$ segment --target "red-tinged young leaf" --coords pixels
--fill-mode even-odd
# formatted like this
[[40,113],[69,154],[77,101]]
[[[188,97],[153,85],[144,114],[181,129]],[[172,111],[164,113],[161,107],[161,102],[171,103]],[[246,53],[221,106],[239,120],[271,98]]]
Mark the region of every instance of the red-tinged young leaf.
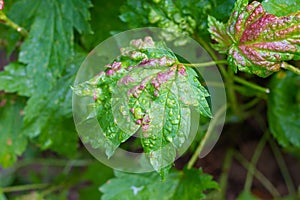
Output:
[[235,5],[230,18],[227,23],[226,30],[222,24],[211,17],[209,23],[212,39],[219,43],[213,46],[222,53],[226,52],[228,55],[228,60],[229,64],[235,72],[238,70],[258,75],[262,77],[266,77],[272,73],[288,66],[285,62],[293,59],[296,60],[300,59],[300,11],[282,17],[278,17],[265,11],[260,3],[255,1],[248,5],[248,0],[238,0]]
[[210,26],[209,31],[211,35],[211,37],[216,43],[217,44],[212,44],[213,48],[221,53],[226,53],[228,49],[228,48],[231,44],[232,43],[229,37],[226,33],[226,29],[225,24],[224,24],[220,22],[215,18],[211,16],[208,16],[208,22]]
[[4,7],[4,0],[0,0],[0,9],[1,11]]

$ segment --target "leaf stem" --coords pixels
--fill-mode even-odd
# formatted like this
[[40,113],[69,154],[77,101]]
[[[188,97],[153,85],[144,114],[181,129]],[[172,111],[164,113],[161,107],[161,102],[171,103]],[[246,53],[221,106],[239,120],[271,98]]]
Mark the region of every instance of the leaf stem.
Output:
[[289,194],[293,196],[296,196],[296,191],[294,187],[294,184],[291,177],[289,173],[289,171],[287,167],[283,157],[278,147],[273,140],[270,140],[269,143],[273,152],[274,152],[274,156],[277,162],[280,169],[282,175],[284,179],[286,184],[289,191]]
[[[213,49],[209,46],[207,42],[205,41],[200,37],[196,35],[197,36],[195,36],[197,40],[204,48],[215,62],[219,60]],[[228,76],[227,72],[223,64],[221,63],[216,63],[220,71],[224,78],[225,80]]]
[[45,188],[49,186],[49,184],[28,184],[26,185],[14,186],[10,187],[0,188],[0,191],[4,193],[17,192],[29,190],[34,190],[41,189]]
[[[220,71],[224,79],[227,86],[226,88],[228,96],[229,104],[235,115],[240,116],[240,112],[238,108],[238,104],[235,93],[234,86],[234,81],[232,80],[234,76],[233,72],[229,67],[227,72],[226,69],[224,65],[222,64],[217,64],[218,68]],[[206,42],[200,37],[196,35],[197,36],[195,36],[197,40],[204,48],[212,58],[215,61],[219,60],[213,49],[209,46],[207,42]]]
[[299,75],[300,75],[300,69],[291,65],[287,63],[284,63],[284,65],[282,65],[282,69],[283,68],[287,70],[291,71],[296,74]]
[[229,103],[230,106],[233,112],[236,116],[241,116],[241,115],[240,111],[238,107],[238,103],[235,92],[234,85],[234,78],[235,76],[233,70],[230,68],[228,68],[229,76],[226,81],[227,85],[227,92]]
[[260,101],[261,101],[261,98],[257,97],[252,100],[246,103],[244,103],[243,107],[243,111],[244,109],[245,111],[251,108],[255,105]]
[[216,113],[215,115],[211,121],[209,125],[208,129],[205,134],[198,146],[196,150],[189,161],[187,165],[187,169],[191,169],[195,163],[202,151],[204,147],[204,146],[208,139],[211,135],[213,131],[215,126],[217,125],[219,120],[222,115],[226,110],[226,105],[223,105]]
[[240,162],[244,168],[249,169],[247,168],[252,168],[255,170],[251,171],[252,175],[254,175],[263,185],[272,195],[273,197],[278,198],[280,195],[276,188],[273,185],[260,171],[255,168],[255,166],[243,157],[239,152],[235,152],[234,157]]
[[237,83],[243,84],[243,85],[258,91],[260,92],[267,93],[267,94],[270,93],[270,89],[269,88],[265,88],[255,84],[244,79],[240,78],[236,76],[234,77],[234,81],[239,82]]
[[217,64],[227,64],[227,60],[217,60],[213,61],[200,63],[195,63],[189,64],[181,63],[184,64],[185,66],[194,67],[204,67],[213,66]]
[[0,11],[0,22],[12,28],[18,32],[20,32],[20,34],[24,37],[26,37],[28,34],[27,30],[24,28],[18,25],[8,18],[5,13],[1,10]]
[[254,173],[255,167],[265,145],[268,137],[268,134],[264,134],[260,141],[259,142],[253,155],[251,161],[252,165],[250,166],[249,167],[248,172],[246,178],[244,189],[246,192],[250,192],[253,179],[253,175]]
[[224,160],[222,169],[222,173],[219,180],[220,184],[221,191],[220,198],[217,199],[225,199],[227,187],[227,185],[229,173],[233,158],[233,149],[231,148],[228,150],[227,151]]

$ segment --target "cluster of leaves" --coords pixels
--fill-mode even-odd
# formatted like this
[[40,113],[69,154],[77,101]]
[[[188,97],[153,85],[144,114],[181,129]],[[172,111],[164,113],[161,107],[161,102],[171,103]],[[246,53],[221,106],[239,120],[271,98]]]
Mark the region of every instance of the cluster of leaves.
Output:
[[[5,8],[2,0],[0,0],[0,20],[13,28],[4,31],[0,26],[9,54],[17,48],[18,60],[9,64],[0,73],[0,89],[6,92],[0,94],[0,166],[10,167],[26,149],[28,141],[32,142],[42,150],[50,149],[60,154],[70,156],[75,155],[78,142],[77,135],[74,129],[71,110],[71,88],[75,74],[85,55],[77,40],[79,35],[83,46],[89,49],[95,41],[99,42],[107,36],[108,32],[100,36],[96,40],[87,35],[91,33],[89,20],[91,4],[90,0],[29,0],[5,1]],[[164,175],[164,168],[173,162],[176,154],[176,149],[182,145],[189,135],[190,117],[190,106],[194,107],[204,116],[211,117],[207,101],[208,93],[200,84],[194,70],[181,64],[173,53],[162,43],[155,43],[147,37],[144,41],[134,40],[129,47],[123,49],[120,56],[109,65],[105,71],[92,79],[75,87],[75,91],[78,95],[94,97],[98,120],[104,132],[107,156],[112,156],[116,148],[137,132],[140,134],[141,143],[154,169]],[[261,3],[254,1],[248,5],[248,0],[237,0],[230,15],[230,11],[233,6],[233,0],[176,1],[168,0],[127,0],[127,4],[122,7],[120,19],[131,27],[156,26],[167,30],[163,36],[165,40],[175,40],[175,45],[181,45],[186,41],[182,38],[177,38],[179,34],[190,35],[203,44],[210,32],[213,42],[212,47],[221,53],[228,55],[228,64],[235,73],[239,70],[263,77],[267,77],[283,68],[289,68],[293,60],[300,60],[300,14],[298,1],[266,0]],[[155,199],[198,199],[204,197],[203,192],[209,189],[216,189],[217,185],[210,176],[203,174],[201,170],[186,170],[171,172],[164,182],[160,182],[160,177],[156,173],[146,174],[131,174],[116,172],[114,177],[99,189],[104,193],[103,199],[134,199],[138,198]],[[269,86],[271,91],[268,97],[268,116],[270,131],[282,146],[299,152],[300,144],[299,76],[289,72],[281,71],[273,75]],[[110,25],[118,23],[108,23],[103,16],[111,5],[106,3],[108,8],[93,17],[100,17]],[[35,199],[42,198],[38,193],[33,193],[25,198]],[[103,25],[99,22],[94,28],[103,30]],[[93,138],[89,143],[96,143],[98,138]],[[93,180],[94,169],[88,176]],[[168,151],[169,155],[164,154],[165,147]],[[0,190],[0,198],[5,199]]]
[[186,42],[186,38],[181,35],[195,35],[199,34],[208,36],[207,25],[207,15],[209,14],[217,16],[221,19],[225,19],[228,17],[234,1],[232,0],[221,1],[217,0],[204,0],[200,1],[196,0],[183,1],[161,0],[149,0],[145,1],[137,0],[128,0],[126,5],[124,5],[121,11],[120,19],[129,24],[130,27],[134,28],[138,27],[155,26],[166,29],[164,33],[163,38],[168,41],[174,41],[176,45],[179,45]]
[[[106,65],[106,70],[100,73],[93,78],[74,87],[75,94],[82,96],[88,96],[94,99],[95,103],[91,106],[96,109],[96,116],[107,141],[104,145],[106,148],[106,153],[108,157],[112,156],[117,147],[138,132],[145,153],[149,156],[150,162],[155,170],[164,175],[164,168],[172,164],[176,156],[176,150],[180,148],[189,137],[190,133],[191,115],[191,107],[195,107],[199,114],[206,117],[211,117],[210,109],[206,99],[209,95],[207,91],[200,83],[194,70],[181,64],[171,50],[167,48],[163,42],[154,42],[151,37],[145,37],[144,41],[140,39],[130,41],[130,47],[121,48],[121,55],[110,64]],[[90,138],[88,142],[93,143],[98,138]]]
[[[20,0],[13,2],[6,0],[4,12],[15,24],[9,29],[2,30],[5,39],[8,54],[14,51],[18,52],[18,60],[4,67],[4,71],[0,72],[0,89],[6,92],[1,94],[0,103],[1,119],[1,141],[0,162],[2,167],[10,167],[26,149],[29,141],[42,150],[49,149],[63,155],[71,156],[75,154],[78,143],[71,116],[71,96],[72,92],[70,87],[73,83],[75,74],[85,54],[75,41],[76,35],[84,35],[81,39],[86,48],[90,48],[91,44],[95,39],[90,37],[89,16],[90,1],[75,0],[53,1]],[[149,62],[148,70],[153,75],[152,79],[157,81],[159,88],[155,88],[153,83],[147,84],[147,91],[143,94],[145,98],[154,98],[165,101],[176,101],[176,106],[166,107],[164,114],[175,112],[184,116],[179,119],[169,117],[161,126],[171,127],[172,131],[165,129],[165,134],[170,136],[164,137],[164,143],[171,143],[173,150],[176,145],[180,146],[183,141],[188,137],[190,118],[188,105],[193,105],[204,115],[210,116],[210,110],[205,99],[208,95],[207,91],[200,84],[197,79],[197,74],[191,69],[180,65],[173,53],[161,43],[157,43],[154,49],[145,49],[141,56],[149,56]],[[184,174],[179,172],[174,173],[170,176],[177,176],[173,180],[172,184],[178,185],[176,195],[186,192],[193,186],[188,180],[191,176],[195,179],[192,183],[200,186],[194,194],[201,197],[204,190],[216,188],[216,183],[212,181],[210,176],[204,174],[200,171],[188,171]],[[143,105],[135,104],[136,99],[131,97],[130,106],[136,109],[135,114],[131,113],[131,122],[135,128],[142,127],[146,128],[146,124],[139,124],[139,110]],[[127,67],[141,64],[141,58],[131,59],[132,54],[120,56],[119,61],[128,61],[127,65],[123,66],[124,73],[119,76],[129,73]],[[128,90],[140,82],[138,74],[141,70],[136,67],[129,72],[138,80],[123,87]],[[20,198],[40,199],[44,197],[40,193],[35,192]],[[151,61],[171,62],[175,65],[172,69],[171,64],[159,64],[162,66],[151,66]],[[160,83],[162,75],[170,73],[170,79],[163,84]],[[112,139],[113,149],[108,155],[113,154],[113,150],[122,142]],[[183,99],[179,99],[177,89],[187,94]],[[153,174],[153,179],[147,181],[160,182],[159,175]],[[104,84],[113,83],[113,76],[108,76]],[[180,120],[181,126],[170,126],[170,122],[175,122]],[[182,129],[179,135],[173,134],[173,128]],[[58,198],[66,198],[67,192],[62,192]],[[130,47],[129,51],[141,51],[141,49]],[[161,164],[157,161],[157,170],[161,168]],[[114,80],[116,84],[120,81],[116,76]],[[146,147],[148,139],[141,143]],[[102,125],[108,122],[101,118]],[[91,176],[95,181],[95,170]],[[179,181],[183,183],[183,187],[179,187]],[[99,108],[98,112],[106,112]],[[153,125],[150,121],[148,129]],[[152,147],[147,150],[151,154]],[[98,97],[96,103],[101,103]],[[82,8],[78,14],[78,7]],[[5,198],[1,193],[0,198]],[[170,164],[175,158],[171,158]],[[144,76],[148,76],[145,71]],[[157,148],[161,148],[158,143]],[[100,184],[98,180],[94,182]]]
[[[235,73],[238,70],[257,75],[261,77],[266,77],[284,68],[288,68],[292,65],[287,61],[300,59],[299,35],[300,31],[299,5],[298,1],[292,1],[270,0],[261,3],[254,1],[248,5],[248,0],[238,0],[235,4],[230,16],[228,15],[230,9],[232,8],[233,2],[225,1],[222,3],[215,1],[206,2],[204,7],[196,7],[203,3],[188,1],[158,1],[150,1],[128,0],[127,5],[122,8],[120,18],[132,27],[151,26],[157,26],[169,30],[173,30],[166,37],[171,40],[180,32],[195,37],[202,43],[207,28],[204,24],[207,22],[209,26],[208,29],[214,42],[211,46],[220,53],[228,55],[228,64]],[[295,144],[293,137],[285,137],[286,131],[276,131],[271,127],[272,132],[281,143],[280,138],[275,135],[282,135],[282,138],[287,138],[291,144]],[[274,84],[270,84],[271,91],[270,98],[280,98],[280,94],[275,87],[273,91]],[[277,115],[281,121],[288,112]],[[274,126],[272,122],[274,117],[269,114],[270,126]],[[289,132],[297,135],[298,129],[291,129]],[[269,102],[269,109],[272,110],[275,106]],[[217,19],[224,21],[229,16],[228,23],[223,23]],[[288,95],[285,90],[280,90],[284,95]],[[293,113],[298,116],[297,110],[293,109]],[[280,82],[285,80],[278,79],[273,82]],[[187,26],[185,25],[190,19],[191,23]],[[183,41],[177,40],[178,44]],[[221,7],[224,12],[220,11]],[[293,102],[296,107],[297,103]],[[136,11],[133,7],[137,7]]]
[[[83,54],[76,46],[74,42],[74,34],[75,30],[81,33],[90,31],[88,20],[89,20],[89,9],[91,5],[89,1],[74,0],[54,1],[49,1],[21,0],[14,3],[7,14],[10,19],[29,30],[26,34],[19,51],[18,61],[10,63],[0,74],[0,90],[11,93],[13,92],[28,99],[25,107],[23,111],[24,115],[21,124],[16,121],[14,127],[18,127],[18,137],[28,138],[39,146],[43,150],[50,149],[61,154],[70,156],[75,154],[77,146],[77,137],[72,120],[71,105],[71,93],[70,86],[73,82],[74,76],[83,58]],[[16,151],[17,155],[10,155],[11,160],[5,160],[1,159],[1,165],[6,166],[10,165],[25,149],[26,143],[15,147],[18,151]],[[10,131],[3,127],[1,135],[9,135]],[[17,138],[11,137],[11,144],[17,144]],[[1,140],[1,146],[7,145],[7,140]],[[78,6],[82,7],[78,13]]]

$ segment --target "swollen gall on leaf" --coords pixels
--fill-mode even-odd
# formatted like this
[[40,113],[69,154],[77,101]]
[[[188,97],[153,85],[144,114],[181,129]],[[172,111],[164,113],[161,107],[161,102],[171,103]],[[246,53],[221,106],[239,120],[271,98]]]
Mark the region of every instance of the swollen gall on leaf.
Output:
[[151,164],[156,171],[163,175],[170,164],[172,164],[176,157],[176,152],[184,143],[188,138],[190,134],[191,119],[192,108],[203,116],[211,118],[211,111],[206,98],[209,97],[208,91],[200,84],[198,74],[191,68],[179,62],[174,53],[162,42],[154,42],[151,37],[145,37],[144,40],[140,39],[132,40],[128,47],[120,49],[120,55],[112,63],[105,65],[106,69],[90,80],[77,85],[73,89],[76,95],[89,97],[93,99],[97,118],[100,126],[107,141],[106,147],[106,156],[111,157],[120,144],[126,141],[135,134],[139,134],[142,146]]

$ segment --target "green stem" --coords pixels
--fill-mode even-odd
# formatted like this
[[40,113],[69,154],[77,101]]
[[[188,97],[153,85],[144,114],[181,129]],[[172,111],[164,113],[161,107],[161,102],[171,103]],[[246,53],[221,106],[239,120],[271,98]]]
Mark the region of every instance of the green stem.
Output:
[[264,134],[257,146],[255,151],[251,160],[252,165],[249,167],[248,172],[246,178],[245,185],[244,187],[245,191],[250,192],[253,179],[253,175],[254,173],[255,167],[260,156],[262,151],[263,150],[266,143],[268,134]]
[[216,60],[214,61],[207,62],[201,63],[195,63],[189,64],[181,63],[184,64],[185,66],[194,67],[204,67],[213,66],[217,64],[226,64],[227,62],[227,60]]
[[0,11],[0,22],[1,22],[6,25],[14,29],[18,32],[20,32],[23,37],[26,37],[28,34],[28,32],[22,27],[18,25],[9,19],[6,15],[1,9]]
[[243,110],[245,110],[245,111],[251,108],[255,105],[260,101],[261,101],[261,98],[255,97],[257,98],[255,98],[252,100],[248,102],[243,105]]
[[235,152],[234,157],[242,164],[245,169],[247,169],[251,167],[254,169],[252,173],[252,175],[254,175],[272,195],[274,198],[278,198],[280,195],[276,188],[273,185],[260,171],[255,168],[255,166],[244,158],[239,152]]
[[[213,49],[209,46],[209,44],[200,37],[199,36],[195,36],[197,40],[204,48],[215,62],[219,60]],[[227,72],[225,66],[221,63],[217,63],[217,65],[221,73],[225,80],[228,77]]]
[[204,146],[211,135],[215,127],[218,123],[219,120],[222,115],[226,110],[226,105],[223,105],[216,113],[212,120],[211,121],[209,125],[208,129],[198,146],[196,150],[189,161],[187,165],[187,169],[191,169],[200,155],[204,147]]
[[52,186],[40,192],[40,195],[44,197],[48,195],[57,191],[61,191],[65,189],[69,188],[73,186],[81,179],[84,174],[84,173],[79,174],[81,175],[75,176],[73,177],[68,180],[65,180],[59,184],[52,185]]
[[[222,64],[217,64],[218,68],[220,71],[224,79],[227,86],[226,88],[228,96],[229,104],[230,105],[232,109],[234,114],[238,116],[241,116],[239,110],[234,88],[234,83],[233,79],[234,75],[231,69],[229,67],[228,71],[230,72],[227,72],[225,66]],[[209,45],[208,43],[204,41],[201,37],[198,37],[196,36],[197,41],[201,44],[212,58],[215,61],[219,60],[217,56],[213,50]]]
[[36,190],[45,188],[49,186],[49,184],[29,184],[27,185],[14,186],[10,187],[0,188],[0,191],[4,193],[17,192],[25,191],[30,190]]
[[230,168],[232,163],[233,157],[233,149],[230,148],[226,153],[223,164],[222,173],[219,180],[221,191],[220,197],[217,199],[225,199],[226,195],[227,185],[229,173]]
[[267,93],[267,94],[271,92],[270,91],[269,88],[265,88],[255,84],[244,79],[240,78],[236,76],[234,77],[234,81],[239,82],[237,83],[243,84],[243,85],[258,91],[260,92]]
[[296,74],[299,75],[300,75],[300,69],[293,66],[289,64],[285,63],[284,64],[283,66],[282,64],[282,68],[286,69],[287,70],[291,71]]
[[289,173],[289,171],[287,167],[283,157],[278,147],[273,140],[270,140],[269,142],[273,152],[274,152],[274,156],[277,162],[283,177],[285,181],[290,194],[290,195],[295,196],[296,196],[296,191],[294,187],[294,184],[291,177]]
[[230,77],[226,80],[227,86],[227,92],[228,98],[230,103],[229,104],[233,112],[236,116],[241,116],[241,115],[240,111],[238,107],[238,103],[235,92],[234,85],[234,78],[235,76],[233,72],[230,68],[228,68],[229,76]]

